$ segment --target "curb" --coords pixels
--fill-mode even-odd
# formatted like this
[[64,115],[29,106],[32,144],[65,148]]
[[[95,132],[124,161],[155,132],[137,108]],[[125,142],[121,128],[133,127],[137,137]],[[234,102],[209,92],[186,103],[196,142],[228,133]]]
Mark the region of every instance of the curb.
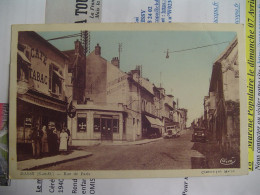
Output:
[[[64,159],[58,160],[54,162],[50,162],[42,164],[39,163],[39,165],[36,165],[29,167],[21,169],[22,170],[37,170],[51,166],[52,166],[63,163],[73,160],[76,160],[82,158],[88,157],[93,155],[93,153],[88,152],[88,153],[84,155],[78,156],[71,158]],[[24,161],[20,161],[20,163],[22,162]],[[16,163],[19,164],[19,162]],[[16,166],[19,167],[19,166],[20,165]]]
[[161,136],[160,138],[152,139],[145,140],[132,142],[120,143],[113,143],[110,145],[117,146],[121,146],[136,145],[141,145],[157,141],[163,139]]

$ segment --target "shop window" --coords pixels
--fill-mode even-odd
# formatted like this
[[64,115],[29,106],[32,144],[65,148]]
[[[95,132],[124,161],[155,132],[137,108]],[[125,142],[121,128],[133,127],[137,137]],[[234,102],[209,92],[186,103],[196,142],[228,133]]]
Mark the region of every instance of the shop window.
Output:
[[64,79],[62,75],[62,71],[56,66],[54,64],[50,64],[49,71],[49,90],[53,93],[57,95],[61,95],[62,91],[62,83]]
[[119,131],[119,120],[117,119],[113,119],[113,131],[114,133],[118,133]]
[[87,130],[87,120],[86,116],[87,118],[86,114],[78,114],[77,117],[77,131],[80,132],[86,132]]
[[100,127],[101,121],[100,120],[102,119],[98,118],[94,118],[94,132],[100,132],[100,128],[101,126]]
[[107,131],[110,132],[111,132],[112,128],[112,119],[106,119],[107,123]]

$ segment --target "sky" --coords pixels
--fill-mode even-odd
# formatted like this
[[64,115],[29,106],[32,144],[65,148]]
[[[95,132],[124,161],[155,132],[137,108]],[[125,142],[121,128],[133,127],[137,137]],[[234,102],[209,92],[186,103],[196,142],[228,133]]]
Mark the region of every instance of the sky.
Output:
[[[120,55],[120,68],[125,72],[135,69],[136,65],[142,65],[142,69],[143,77],[148,79],[157,86],[162,85],[166,90],[166,94],[170,94],[174,96],[176,102],[178,98],[179,108],[188,108],[188,118],[187,127],[194,119],[203,115],[203,97],[208,95],[209,83],[211,75],[213,63],[235,37],[236,32],[182,31],[131,31],[92,31],[90,34],[90,51],[94,50],[97,43],[101,46],[101,56],[110,62],[113,57],[118,57],[118,45],[122,42],[122,51]],[[51,41],[49,42],[62,51],[73,49],[75,40],[81,38],[74,38]],[[38,32],[43,38],[48,39],[73,34],[79,32]],[[169,58],[165,58],[167,49],[169,50]],[[187,49],[193,49],[188,51],[176,52]],[[197,48],[197,47],[212,45],[207,47]]]

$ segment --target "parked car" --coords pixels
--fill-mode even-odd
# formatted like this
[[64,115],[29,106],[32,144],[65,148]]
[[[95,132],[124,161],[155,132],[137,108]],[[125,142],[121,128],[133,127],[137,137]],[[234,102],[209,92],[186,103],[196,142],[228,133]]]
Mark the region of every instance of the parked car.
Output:
[[195,127],[192,135],[192,140],[193,142],[198,141],[206,142],[207,138],[206,133],[206,129],[204,128]]
[[168,130],[164,133],[163,137],[166,139],[174,137],[173,136],[172,130]]
[[166,127],[166,131],[163,136],[163,137],[167,139],[168,138],[175,138],[180,137],[180,133],[179,129],[175,128],[177,127],[172,126],[168,126]]

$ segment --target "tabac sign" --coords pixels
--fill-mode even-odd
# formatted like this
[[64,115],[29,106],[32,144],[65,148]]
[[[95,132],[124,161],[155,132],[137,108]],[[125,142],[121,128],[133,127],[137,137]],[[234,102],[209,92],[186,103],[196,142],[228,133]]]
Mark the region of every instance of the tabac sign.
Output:
[[49,72],[49,68],[46,61],[47,61],[47,57],[43,52],[36,48],[31,48],[31,68],[29,68],[29,78],[33,80],[35,85],[34,87],[38,90],[45,92],[48,92],[48,88]]
[[34,86],[33,86],[36,90],[47,94],[49,89],[49,66],[47,63],[47,57],[40,49],[36,48],[30,48],[29,51],[31,55],[30,56],[31,62],[31,66],[29,69],[29,79],[33,81]]

